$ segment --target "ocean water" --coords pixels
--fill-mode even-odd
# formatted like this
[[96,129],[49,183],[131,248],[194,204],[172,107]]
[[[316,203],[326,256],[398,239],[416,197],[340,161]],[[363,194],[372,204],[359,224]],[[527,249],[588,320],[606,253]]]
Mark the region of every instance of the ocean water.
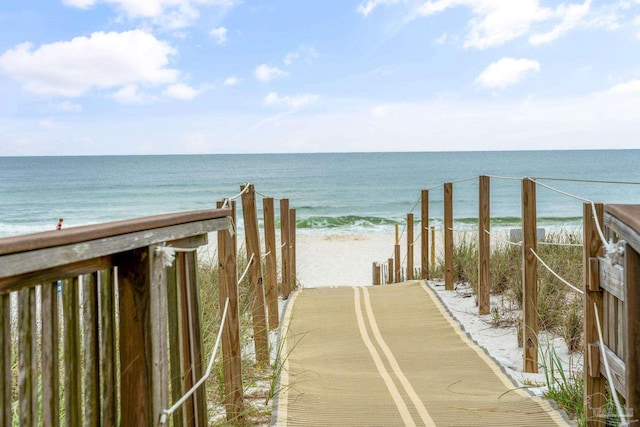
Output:
[[[524,176],[604,181],[640,182],[640,150],[596,150],[589,151],[362,153],[320,154],[266,154],[234,155],[46,157],[0,157],[0,237],[53,230],[59,217],[64,218],[64,226],[69,227],[157,214],[215,207],[216,201],[236,195],[244,182],[251,182],[261,194],[276,198],[289,198],[291,207],[297,209],[298,228],[300,233],[356,233],[393,232],[395,223],[404,223],[407,212],[414,212],[417,221],[420,216],[419,198],[421,189],[430,189],[430,216],[437,225],[443,218],[443,182],[453,182],[455,227],[473,227],[477,221],[478,179],[454,182],[483,174],[491,176],[491,205],[492,227],[511,227],[520,224],[520,181],[516,179]],[[542,180],[545,184],[583,199],[606,203],[640,203],[640,185]],[[538,225],[552,227],[573,227],[580,225],[583,201],[538,186]]]

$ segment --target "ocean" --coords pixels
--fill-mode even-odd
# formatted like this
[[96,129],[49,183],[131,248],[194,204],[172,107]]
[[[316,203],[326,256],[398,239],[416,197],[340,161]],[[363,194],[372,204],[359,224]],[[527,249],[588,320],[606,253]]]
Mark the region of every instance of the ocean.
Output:
[[[197,155],[133,156],[27,157],[0,157],[0,237],[53,230],[59,217],[64,218],[64,228],[170,212],[214,208],[217,200],[236,195],[244,182],[252,182],[260,194],[275,198],[289,198],[291,207],[297,209],[297,225],[300,233],[339,234],[393,232],[396,223],[404,224],[407,213],[414,212],[417,221],[420,216],[419,198],[422,189],[430,189],[430,216],[435,225],[443,219],[443,182],[453,182],[455,227],[468,228],[477,224],[478,179],[455,182],[480,175],[490,175],[492,228],[517,226],[520,222],[520,180],[510,178],[537,177],[617,182],[605,183],[541,180],[547,185],[580,198],[605,203],[640,203],[640,185],[619,182],[640,182],[640,150],[591,150],[585,151],[442,152]],[[550,227],[579,227],[581,219],[582,200],[538,186],[538,225]]]

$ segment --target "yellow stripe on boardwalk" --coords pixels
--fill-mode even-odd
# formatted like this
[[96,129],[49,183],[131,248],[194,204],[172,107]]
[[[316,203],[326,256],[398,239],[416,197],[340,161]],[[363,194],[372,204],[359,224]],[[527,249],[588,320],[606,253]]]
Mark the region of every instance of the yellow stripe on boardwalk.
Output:
[[432,292],[418,282],[379,287],[355,288],[350,287],[306,289],[297,292],[290,303],[283,328],[286,333],[286,360],[276,412],[277,426],[390,426],[413,425],[464,426],[531,426],[570,425],[548,402],[516,388],[492,360],[469,340]]

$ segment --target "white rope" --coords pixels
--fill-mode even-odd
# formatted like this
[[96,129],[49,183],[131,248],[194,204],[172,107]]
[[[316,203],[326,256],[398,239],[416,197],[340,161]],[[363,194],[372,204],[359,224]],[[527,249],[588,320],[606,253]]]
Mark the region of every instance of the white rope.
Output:
[[510,177],[491,175],[486,175],[489,177],[493,179],[512,180],[520,181],[523,179],[521,178],[514,177]]
[[583,245],[581,244],[564,243],[550,242],[538,242],[537,244],[539,245],[556,246],[576,247],[583,247]]
[[214,347],[211,354],[209,363],[205,374],[189,391],[184,394],[182,398],[175,403],[171,408],[162,411],[159,423],[161,425],[165,425],[170,417],[208,378],[210,375],[213,365],[214,360],[220,344],[222,332],[223,332],[229,304],[229,298],[226,298],[225,305],[218,333]]
[[600,320],[596,303],[593,303],[598,333],[601,358],[604,362],[606,376],[610,386],[612,396],[616,407],[616,411],[620,422],[619,426],[626,426],[629,424],[626,419],[627,418],[622,410],[622,406],[618,398],[617,393],[615,390],[613,379],[607,358],[605,354],[604,343]]
[[448,182],[448,183],[453,184],[460,183],[476,179],[479,177],[477,176],[472,176],[474,177],[470,177],[458,180]]
[[539,180],[537,179],[556,181],[574,182],[591,183],[611,184],[634,185],[640,185],[640,182],[626,181],[618,181],[596,180],[581,179],[563,178],[541,177],[535,177],[534,179]]
[[429,191],[437,189],[441,187],[443,187],[444,184],[439,184],[439,185],[432,187],[426,189],[426,191]]
[[489,234],[489,235],[497,240],[498,240],[511,245],[516,246],[522,247],[523,245],[522,241],[518,242],[513,242],[495,234],[487,230],[485,230],[485,233]]
[[534,256],[538,259],[546,269],[558,279],[566,285],[570,287],[572,289],[581,294],[585,294],[583,293],[585,292],[571,284],[560,276],[547,265],[538,255],[533,249],[529,248],[529,249]]
[[230,201],[235,200],[242,196],[244,193],[248,191],[250,184],[246,181],[241,192],[232,197],[224,199],[223,208],[227,207],[228,206]]
[[474,232],[474,233],[479,231],[479,229],[467,229],[453,228],[450,227],[446,228],[450,231],[457,232],[465,232],[463,233],[470,232]]
[[528,178],[537,184],[550,190],[566,196],[572,198],[588,203],[593,203],[592,201],[572,194],[567,192],[562,191],[550,186],[537,181],[533,178]]
[[155,252],[159,259],[160,263],[164,268],[168,268],[173,264],[175,257],[175,252],[193,252],[197,251],[197,248],[178,248],[170,246],[166,246],[166,241],[160,245],[155,247]]
[[247,266],[245,270],[238,281],[238,285],[243,280],[248,272],[251,265],[254,259],[254,255],[253,252],[247,264]]

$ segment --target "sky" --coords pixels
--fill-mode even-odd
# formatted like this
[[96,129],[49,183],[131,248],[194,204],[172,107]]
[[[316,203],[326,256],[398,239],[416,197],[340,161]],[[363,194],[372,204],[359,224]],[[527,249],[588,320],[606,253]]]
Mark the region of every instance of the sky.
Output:
[[576,1],[512,0],[5,0],[0,3],[0,156],[45,155],[103,155],[306,152],[418,151],[640,148],[640,0]]

